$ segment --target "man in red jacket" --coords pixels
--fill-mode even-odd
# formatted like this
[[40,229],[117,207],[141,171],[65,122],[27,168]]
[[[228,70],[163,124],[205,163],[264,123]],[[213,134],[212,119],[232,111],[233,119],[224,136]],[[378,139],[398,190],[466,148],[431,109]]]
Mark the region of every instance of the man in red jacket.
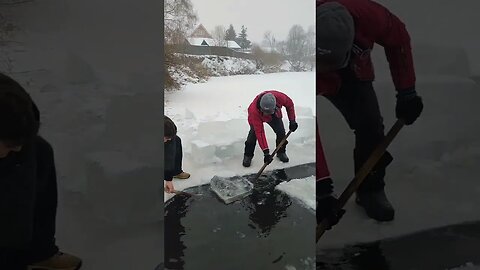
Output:
[[[296,118],[293,100],[285,94],[274,90],[265,91],[256,96],[255,98],[248,108],[248,121],[250,128],[245,145],[243,164],[244,167],[249,167],[253,158],[257,139],[264,154],[264,163],[271,163],[273,158],[270,154],[270,150],[267,141],[263,124],[265,122],[269,124],[276,134],[276,145],[278,146],[285,136],[285,130],[282,118],[282,114],[281,107],[286,107],[289,122],[289,129],[293,132],[299,127],[295,120]],[[287,142],[277,151],[277,157],[283,162],[288,162],[289,158],[286,154],[286,146],[288,142]]]
[[[404,120],[407,125],[412,124],[420,115],[423,109],[422,99],[417,95],[415,88],[415,75],[409,35],[402,21],[383,6],[370,0],[316,0],[317,83],[317,95],[324,95],[342,114],[355,134],[354,165],[356,173],[384,137],[384,126],[377,99],[372,83],[374,74],[370,53],[375,42],[384,48],[397,94],[396,117]],[[357,191],[356,202],[364,207],[368,216],[379,221],[389,221],[394,219],[394,210],[384,192],[384,179],[386,168],[392,160],[392,156],[387,152]],[[335,213],[331,213],[331,208],[325,205],[333,205],[332,192],[332,181],[327,173],[323,180],[317,181],[317,196],[325,199],[319,200],[318,205],[324,204],[320,211],[320,216],[333,218],[333,223],[337,222]],[[326,166],[326,163],[317,163],[317,166]]]

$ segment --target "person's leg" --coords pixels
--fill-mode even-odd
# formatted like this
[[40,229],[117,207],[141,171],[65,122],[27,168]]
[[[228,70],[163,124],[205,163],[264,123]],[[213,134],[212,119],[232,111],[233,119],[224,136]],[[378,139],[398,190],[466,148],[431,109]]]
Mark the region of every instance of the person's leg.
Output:
[[243,165],[244,167],[248,167],[251,165],[251,161],[253,158],[257,139],[255,133],[254,128],[251,126],[245,142],[244,154]]
[[[339,109],[347,121],[350,127],[355,132],[354,167],[355,174],[360,169],[380,142],[384,137],[384,126],[377,99],[372,83],[368,82],[349,82],[344,85],[337,96],[329,97],[330,101]],[[390,204],[383,193],[385,172],[386,168],[392,160],[390,153],[386,152],[375,168],[365,179],[359,189],[357,200],[360,204],[362,198],[364,203],[362,203],[370,217],[378,220],[385,221],[393,219],[394,213],[393,207]]]
[[176,143],[175,160],[175,164],[174,173],[175,175],[179,174],[183,172],[182,165],[183,155],[182,142],[180,137],[179,136],[175,136]]
[[[268,123],[276,134],[276,146],[277,148],[280,144],[280,143],[284,138],[286,134],[284,125],[283,120],[274,116],[273,116],[271,121],[269,122]],[[288,143],[288,139],[283,145],[277,152],[277,157],[283,162],[288,162],[289,160],[288,156],[286,154],[286,147]]]
[[175,178],[184,179],[190,178],[190,174],[184,172],[182,168],[183,156],[182,142],[180,137],[179,136],[175,136],[176,143],[175,160],[175,167],[174,172]]

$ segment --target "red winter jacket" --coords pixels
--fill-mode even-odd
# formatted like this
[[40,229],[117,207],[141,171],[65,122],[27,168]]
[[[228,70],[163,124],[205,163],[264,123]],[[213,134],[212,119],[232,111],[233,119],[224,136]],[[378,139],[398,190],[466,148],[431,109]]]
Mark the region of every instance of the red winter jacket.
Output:
[[[409,35],[402,21],[383,6],[370,0],[316,0],[317,6],[327,2],[335,1],[341,4],[347,8],[353,17],[355,25],[355,37],[354,42],[357,46],[362,48],[364,52],[354,51],[352,52],[349,66],[354,72],[358,79],[366,81],[373,81],[375,76],[370,54],[375,42],[384,47],[385,53],[390,66],[391,75],[397,92],[415,87],[415,75]],[[317,95],[334,95],[339,89],[342,83],[339,74],[335,72],[321,74],[317,73]],[[331,177],[329,171],[325,158],[318,130],[317,128],[316,161],[316,165],[317,181]]]
[[[354,72],[358,79],[364,81],[373,81],[375,76],[370,54],[375,42],[384,48],[387,59],[389,63],[391,75],[397,92],[415,87],[415,74],[409,34],[406,29],[404,23],[387,9],[378,3],[368,0],[316,0],[317,6],[327,2],[338,2],[347,8],[353,17],[355,26],[355,33],[354,44],[362,50],[352,50],[349,66]],[[317,94],[324,95],[333,95],[338,91],[341,86],[341,80],[337,72],[317,74]]]
[[282,114],[281,109],[283,106],[286,107],[289,121],[295,121],[296,117],[295,115],[294,104],[290,97],[285,94],[275,90],[268,90],[270,91],[265,91],[256,96],[252,103],[249,105],[248,112],[248,123],[253,127],[260,147],[262,151],[269,148],[266,138],[263,123],[265,122],[269,122],[273,119],[271,115],[264,115],[260,110],[259,102],[262,96],[267,93],[271,93],[275,96],[276,100],[276,105],[277,109],[275,113],[276,117],[282,119]]

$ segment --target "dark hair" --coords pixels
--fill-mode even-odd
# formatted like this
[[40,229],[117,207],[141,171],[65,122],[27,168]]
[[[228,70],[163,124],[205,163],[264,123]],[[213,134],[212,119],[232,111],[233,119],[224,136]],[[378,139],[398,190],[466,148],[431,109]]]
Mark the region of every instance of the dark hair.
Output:
[[176,126],[172,120],[169,117],[165,116],[164,117],[164,136],[166,137],[173,138],[175,135],[176,137],[177,130]]
[[11,146],[19,146],[24,144],[31,140],[38,134],[39,126],[38,111],[30,96],[19,83],[4,74],[0,73],[0,141]]

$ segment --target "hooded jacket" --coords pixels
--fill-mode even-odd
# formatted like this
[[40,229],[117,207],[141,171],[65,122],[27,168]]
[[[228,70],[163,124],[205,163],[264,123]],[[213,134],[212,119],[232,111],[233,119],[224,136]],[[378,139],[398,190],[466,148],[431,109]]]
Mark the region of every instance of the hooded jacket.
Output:
[[[56,182],[56,177],[53,159],[53,150],[49,143],[39,136],[36,136],[33,140],[22,146],[21,152],[11,152],[7,157],[0,159],[0,214],[2,222],[0,222],[0,250],[21,250],[27,248],[31,241],[37,193],[37,187],[39,183],[52,182]],[[36,121],[40,121],[40,114],[37,106],[33,104]]]
[[249,125],[253,128],[260,147],[262,151],[268,149],[268,144],[266,139],[265,132],[263,124],[265,122],[269,122],[273,119],[271,115],[265,115],[261,112],[259,103],[262,96],[267,93],[271,93],[275,96],[277,109],[274,114],[278,118],[282,119],[282,113],[281,109],[283,106],[286,107],[288,118],[291,121],[295,121],[296,118],[293,100],[285,94],[275,90],[268,90],[270,91],[265,91],[256,96],[248,108],[248,121]]

